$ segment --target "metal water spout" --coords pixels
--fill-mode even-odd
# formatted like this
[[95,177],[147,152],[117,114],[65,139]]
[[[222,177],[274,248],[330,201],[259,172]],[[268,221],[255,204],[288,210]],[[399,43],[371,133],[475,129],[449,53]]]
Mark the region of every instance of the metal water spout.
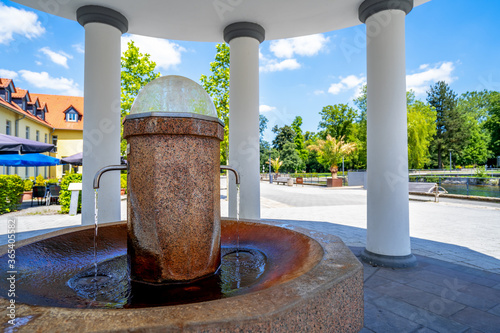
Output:
[[239,185],[240,183],[240,179],[239,174],[236,169],[232,168],[233,167],[221,165],[220,168],[220,169],[232,171],[234,173],[235,177],[235,181],[236,185]]
[[100,186],[100,179],[103,174],[110,171],[125,170],[127,170],[128,166],[129,165],[111,165],[102,168],[96,172],[93,183],[93,187],[94,189],[98,189]]

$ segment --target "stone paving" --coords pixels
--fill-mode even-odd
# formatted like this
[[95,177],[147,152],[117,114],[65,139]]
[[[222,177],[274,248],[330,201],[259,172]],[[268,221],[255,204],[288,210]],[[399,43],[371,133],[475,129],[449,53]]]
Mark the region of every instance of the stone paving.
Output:
[[[460,200],[443,200],[439,203],[430,202],[423,198],[412,197],[410,204],[410,217],[413,254],[417,255],[418,267],[406,269],[392,269],[376,267],[364,264],[365,286],[365,326],[362,332],[500,332],[500,258],[500,204],[485,204]],[[261,215],[263,220],[281,220],[283,226],[290,228],[299,226],[340,236],[358,257],[365,244],[366,236],[366,191],[360,188],[329,189],[315,186],[285,186],[261,182]],[[80,215],[73,217],[57,214],[58,206],[25,209],[16,213],[7,214],[0,217],[0,243],[6,244],[6,224],[8,218],[17,217],[18,239],[27,238],[61,228],[80,225]],[[227,215],[227,200],[221,199],[222,216]],[[126,201],[122,201],[122,219],[126,219]]]

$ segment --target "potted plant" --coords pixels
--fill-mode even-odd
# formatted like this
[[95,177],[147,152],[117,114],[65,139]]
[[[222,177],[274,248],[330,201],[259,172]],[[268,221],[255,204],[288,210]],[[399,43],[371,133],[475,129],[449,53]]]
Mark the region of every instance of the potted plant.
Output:
[[121,195],[125,195],[127,190],[127,174],[121,174],[120,182],[121,186]]
[[33,181],[30,179],[25,179],[24,182],[24,190],[23,195],[21,198],[20,202],[27,200],[31,200],[32,199],[32,195]]
[[309,145],[307,148],[312,151],[317,151],[319,156],[318,161],[327,167],[328,166],[333,178],[327,178],[327,187],[342,187],[342,180],[337,178],[338,168],[338,164],[342,161],[342,157],[346,157],[356,150],[356,143],[353,142],[349,143],[344,142],[344,138],[343,136],[338,140],[328,134],[326,140],[317,140],[315,144]]

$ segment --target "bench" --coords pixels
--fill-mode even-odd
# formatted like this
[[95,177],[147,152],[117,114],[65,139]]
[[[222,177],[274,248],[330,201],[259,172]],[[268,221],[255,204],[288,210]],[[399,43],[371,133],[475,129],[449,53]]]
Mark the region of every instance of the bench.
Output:
[[440,186],[439,187],[437,183],[417,182],[409,182],[409,193],[412,194],[434,194],[435,198],[435,202],[439,202],[439,195],[448,193],[444,188]]
[[283,185],[286,185],[288,182],[290,178],[291,177],[277,177],[277,178],[273,180],[275,182],[279,184],[279,183],[283,183]]

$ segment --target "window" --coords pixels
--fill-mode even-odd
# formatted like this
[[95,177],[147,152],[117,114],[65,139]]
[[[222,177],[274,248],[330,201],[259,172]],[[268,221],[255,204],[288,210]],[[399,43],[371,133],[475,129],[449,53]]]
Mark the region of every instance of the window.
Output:
[[78,120],[78,114],[77,114],[73,112],[68,112],[66,115],[66,121],[71,122],[77,122]]
[[58,137],[56,136],[52,136],[52,143],[54,146],[54,152],[57,152],[57,145]]
[[11,135],[11,122],[12,121],[8,120],[6,122],[6,133],[7,135]]
[[49,135],[45,134],[44,141],[46,143],[48,143],[48,136]]
[[26,139],[30,139],[30,127],[28,126],[26,126]]
[[36,134],[36,141],[40,141],[39,140],[40,133],[37,129]]
[[11,101],[11,93],[9,89],[10,88],[6,88],[6,100],[9,104]]

